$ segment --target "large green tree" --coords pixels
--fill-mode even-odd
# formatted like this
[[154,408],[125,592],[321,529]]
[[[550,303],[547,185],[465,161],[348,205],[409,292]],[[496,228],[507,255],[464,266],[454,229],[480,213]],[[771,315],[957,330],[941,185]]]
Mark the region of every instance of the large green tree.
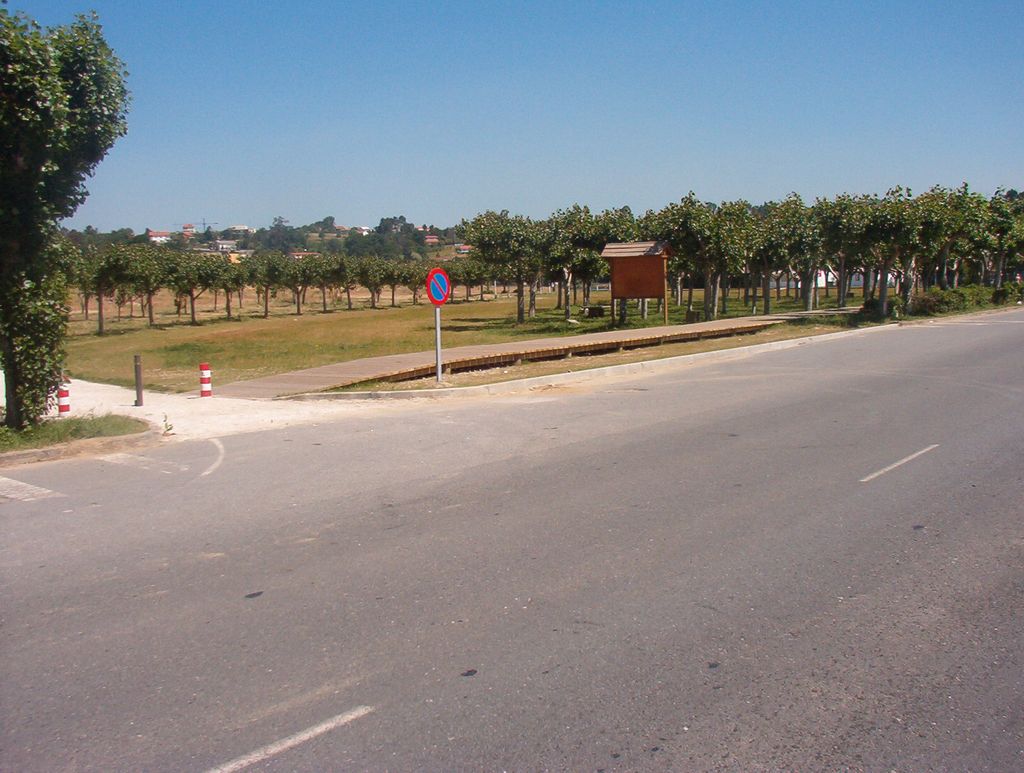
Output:
[[512,216],[507,211],[497,212],[489,211],[478,215],[462,225],[467,241],[473,245],[481,260],[493,267],[495,271],[511,277],[516,282],[517,306],[517,323],[522,324],[526,319],[525,290],[527,281],[533,278],[537,264],[532,222],[524,216]]
[[715,229],[715,206],[701,202],[692,191],[678,203],[671,203],[658,212],[650,212],[644,216],[643,230],[651,237],[669,242],[674,254],[704,276],[704,309],[705,319],[710,320],[717,318],[718,295],[723,268],[718,261],[718,256],[712,246]]
[[96,16],[79,16],[73,24],[44,30],[24,16],[0,7],[0,262],[0,346],[6,386],[5,424],[16,429],[38,420],[51,402],[60,382],[66,319],[66,290],[59,250],[51,250],[59,220],[71,216],[87,195],[83,184],[117,138],[125,134],[128,99],[124,66],[105,42]]
[[863,197],[856,197],[843,193],[832,199],[818,199],[812,207],[812,213],[822,239],[822,246],[831,270],[835,273],[837,290],[836,304],[837,308],[845,305],[848,293],[853,263],[862,257],[867,247],[866,234],[869,210],[869,200]]
[[1009,263],[1024,254],[1024,199],[1010,196],[1000,188],[988,202],[988,225],[987,232],[991,251],[995,259],[993,273],[994,285],[997,289],[1002,286],[1004,272]]
[[[870,200],[866,232],[878,270],[878,308],[882,317],[888,316],[889,310],[888,292],[890,279],[894,268],[900,268],[904,276],[913,269],[920,228],[920,218],[909,189],[897,187],[890,190],[883,198]],[[909,285],[904,282],[903,287],[905,304],[909,297]]]
[[969,190],[965,182],[957,190],[949,190],[940,186],[936,186],[916,198],[915,202],[920,220],[919,243],[920,268],[924,277],[926,288],[935,277],[942,290],[948,289],[949,266],[951,253],[956,243],[975,244],[984,241],[989,212],[988,203],[984,197]]

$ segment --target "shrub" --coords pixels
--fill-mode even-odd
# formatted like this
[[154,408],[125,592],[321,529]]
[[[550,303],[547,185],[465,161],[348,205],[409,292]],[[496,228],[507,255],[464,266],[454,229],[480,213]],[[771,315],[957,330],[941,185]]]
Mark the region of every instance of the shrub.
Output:
[[1016,303],[1024,301],[1024,282],[1006,283],[1001,287],[993,291],[992,300],[993,304],[1001,304]]
[[[875,296],[865,300],[861,309],[860,313],[864,318],[873,319],[879,319],[881,316],[881,308],[879,300]],[[897,292],[891,292],[888,296],[888,316],[897,319],[904,315],[904,304],[902,299]]]
[[981,308],[991,305],[995,301],[992,288],[981,285],[967,285],[943,290],[934,286],[924,293],[915,295],[913,299],[913,310],[915,315],[922,315],[926,316],[967,311],[976,308]]

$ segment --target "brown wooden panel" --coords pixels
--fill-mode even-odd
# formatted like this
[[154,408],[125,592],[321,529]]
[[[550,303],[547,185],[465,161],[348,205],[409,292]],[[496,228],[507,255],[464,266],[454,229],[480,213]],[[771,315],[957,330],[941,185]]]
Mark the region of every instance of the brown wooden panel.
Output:
[[660,298],[665,295],[667,275],[667,259],[661,256],[613,257],[608,260],[611,267],[611,291],[613,299]]

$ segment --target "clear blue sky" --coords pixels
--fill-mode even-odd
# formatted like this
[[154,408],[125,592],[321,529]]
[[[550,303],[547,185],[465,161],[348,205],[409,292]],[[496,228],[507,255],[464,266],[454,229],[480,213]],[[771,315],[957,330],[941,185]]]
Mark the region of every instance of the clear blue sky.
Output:
[[1024,2],[650,2],[646,3],[484,2],[414,3],[10,0],[9,9],[23,10],[44,25],[67,23],[77,12],[96,9],[112,46],[128,66],[133,99],[128,135],[117,143],[89,185],[91,196],[68,225],[171,229],[185,222],[266,225],[278,214],[298,226],[332,214],[343,225],[375,225],[380,217],[403,214],[413,222],[448,226],[488,208],[541,217],[576,202],[598,209],[626,204],[639,213],[680,198],[692,189],[704,200],[769,200],[797,191],[807,199],[839,193],[881,193],[897,183],[922,191],[934,184],[953,186],[965,181],[987,195],[999,186],[1024,188]]

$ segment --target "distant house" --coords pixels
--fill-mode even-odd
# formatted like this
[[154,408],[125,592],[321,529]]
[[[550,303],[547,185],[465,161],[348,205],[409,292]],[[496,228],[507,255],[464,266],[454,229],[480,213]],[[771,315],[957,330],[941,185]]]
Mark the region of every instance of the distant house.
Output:
[[320,254],[316,252],[310,251],[293,251],[289,253],[289,257],[297,260],[304,257],[312,256]]
[[237,240],[214,240],[213,245],[216,251],[222,253],[230,253],[236,251],[238,242]]
[[439,237],[433,234],[429,234],[424,237],[424,241],[427,246],[434,246],[439,245],[440,241]]
[[237,225],[233,225],[225,229],[224,233],[241,236],[255,233],[256,229],[255,229],[243,224],[239,224]]
[[163,231],[157,231],[147,228],[145,234],[149,242],[156,244],[163,244],[169,242],[171,238],[171,232]]
[[187,223],[182,225],[182,235],[186,240],[192,238],[195,234],[195,228],[194,224]]
[[457,255],[466,255],[470,253],[473,249],[473,245],[463,244],[459,244],[455,246],[455,251]]

